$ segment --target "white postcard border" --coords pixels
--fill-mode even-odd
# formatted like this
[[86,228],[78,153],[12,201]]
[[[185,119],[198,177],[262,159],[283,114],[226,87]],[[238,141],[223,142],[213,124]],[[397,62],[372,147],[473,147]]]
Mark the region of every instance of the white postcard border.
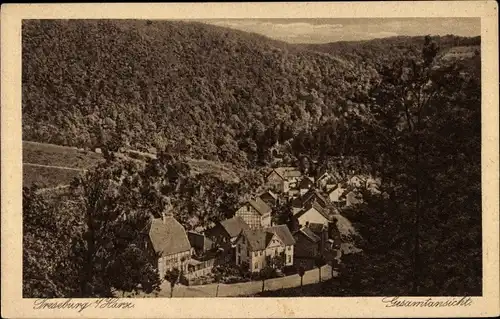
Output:
[[[285,3],[126,4],[8,4],[1,7],[1,71],[2,75],[1,108],[2,139],[1,148],[1,183],[2,301],[2,317],[15,318],[71,318],[75,317],[104,318],[114,317],[129,318],[143,317],[152,318],[269,318],[288,317],[292,318],[335,317],[446,317],[489,316],[498,315],[500,310],[499,285],[499,234],[498,131],[498,5],[492,1],[424,1],[420,2]],[[472,305],[463,307],[390,307],[382,301],[382,297],[362,298],[345,297],[285,298],[164,298],[132,299],[134,309],[98,309],[90,307],[80,313],[72,309],[50,310],[33,310],[33,299],[22,299],[22,234],[21,191],[22,187],[21,110],[21,19],[74,19],[78,18],[161,19],[259,18],[349,18],[447,17],[481,17],[482,73],[482,170],[483,204],[483,297],[472,297]],[[450,299],[445,297],[432,298],[436,301]],[[405,298],[424,301],[428,298]],[[96,300],[79,298],[79,302]]]

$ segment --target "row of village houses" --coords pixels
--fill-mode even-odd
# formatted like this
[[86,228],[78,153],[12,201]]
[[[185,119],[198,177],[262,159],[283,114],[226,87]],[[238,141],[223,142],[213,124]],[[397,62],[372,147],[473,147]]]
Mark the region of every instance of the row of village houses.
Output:
[[[153,219],[147,233],[149,241],[147,247],[153,253],[159,254],[158,267],[160,278],[164,278],[166,271],[175,267],[182,270],[186,278],[190,279],[209,274],[213,266],[219,263],[232,263],[239,266],[247,265],[250,272],[257,272],[266,267],[273,257],[278,256],[284,259],[284,266],[291,266],[297,263],[311,266],[318,255],[328,252],[340,258],[340,236],[331,214],[328,213],[327,207],[333,202],[341,202],[345,205],[351,205],[360,200],[354,195],[349,199],[345,193],[347,188],[339,184],[329,184],[331,177],[326,173],[314,180],[307,176],[303,176],[298,169],[289,167],[274,168],[266,178],[269,190],[250,200],[237,210],[232,218],[220,221],[212,227],[202,232],[188,231],[174,218],[172,212],[167,209],[161,218]],[[287,225],[273,225],[271,215],[273,206],[280,200],[286,200],[291,203],[292,213],[298,224],[298,229],[290,230]],[[349,183],[361,183],[361,180],[351,179]],[[319,190],[325,190],[328,197],[323,196]]]

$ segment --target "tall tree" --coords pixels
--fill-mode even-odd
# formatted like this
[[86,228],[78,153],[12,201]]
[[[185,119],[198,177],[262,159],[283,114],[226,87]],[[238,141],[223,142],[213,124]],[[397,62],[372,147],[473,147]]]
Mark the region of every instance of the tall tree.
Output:
[[28,298],[58,298],[75,296],[78,289],[78,275],[81,271],[80,265],[74,261],[75,256],[71,248],[77,239],[80,231],[78,227],[79,216],[73,215],[71,211],[60,212],[54,204],[42,195],[38,193],[36,188],[23,188],[23,297]]
[[170,289],[171,287],[170,294],[170,298],[174,297],[173,296],[173,292],[174,286],[178,283],[181,273],[178,268],[175,268],[168,270],[165,275],[165,279],[170,283]]
[[[453,241],[437,239],[443,233],[453,230],[463,234],[464,239],[478,238],[480,223],[480,200],[476,186],[480,185],[479,167],[480,163],[480,80],[474,72],[476,67],[465,64],[450,63],[436,59],[438,47],[427,37],[420,57],[404,58],[382,69],[382,80],[366,102],[351,111],[352,132],[349,138],[352,152],[371,164],[372,168],[383,176],[384,190],[394,204],[385,203],[382,199],[369,199],[363,209],[388,212],[388,220],[379,222],[390,224],[396,235],[387,241],[400,243],[393,253],[400,265],[407,264],[412,272],[401,269],[399,276],[401,292],[420,294],[424,291],[436,294],[442,293],[437,283],[441,280],[452,280],[456,291],[478,291],[477,285],[472,283],[479,277],[475,272],[463,287],[450,271],[446,276],[434,276],[431,270],[443,273],[445,265],[457,272],[463,268],[456,258],[463,255],[463,249],[457,248]],[[470,248],[472,253],[464,259],[479,267],[480,261],[475,257],[481,248],[471,242],[466,243],[466,249]],[[475,187],[463,192],[464,177]],[[468,232],[458,226],[462,220],[470,221]],[[457,210],[457,202],[472,208],[466,212]],[[357,218],[365,216],[375,222],[375,217],[361,214]],[[364,219],[365,227],[372,222]],[[412,283],[404,289],[405,282]],[[445,251],[448,261],[443,260]],[[439,248],[441,255],[434,253]],[[456,212],[454,218],[451,212]]]
[[111,296],[113,289],[128,291],[137,290],[140,284],[146,292],[151,292],[160,286],[155,260],[149,256],[144,249],[146,239],[142,232],[146,228],[151,216],[142,203],[143,199],[139,190],[139,182],[138,167],[133,163],[114,163],[103,163],[72,182],[72,190],[82,203],[81,210],[83,221],[83,244],[79,248],[82,260],[82,275],[80,279],[80,295],[85,297],[96,296]]

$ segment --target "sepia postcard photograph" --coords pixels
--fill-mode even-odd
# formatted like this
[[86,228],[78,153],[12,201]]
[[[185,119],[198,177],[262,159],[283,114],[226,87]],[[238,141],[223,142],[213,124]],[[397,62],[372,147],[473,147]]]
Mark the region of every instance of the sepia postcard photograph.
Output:
[[243,318],[489,316],[500,315],[499,289],[498,5],[489,1],[432,2],[112,4],[2,5],[2,192],[2,318],[139,318]]

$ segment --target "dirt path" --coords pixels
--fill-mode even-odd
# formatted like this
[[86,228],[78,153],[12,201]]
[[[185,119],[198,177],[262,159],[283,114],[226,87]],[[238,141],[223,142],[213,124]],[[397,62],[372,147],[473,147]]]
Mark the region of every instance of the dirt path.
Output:
[[[262,281],[252,281],[248,282],[231,284],[219,284],[218,297],[228,297],[247,296],[254,295],[262,291]],[[173,293],[173,297],[214,297],[217,289],[217,284],[207,284],[209,285],[186,286],[180,285],[175,285]],[[300,286],[300,278],[297,274],[285,277],[270,279],[265,281],[264,289],[270,291],[280,290],[280,289]],[[319,269],[315,268],[306,272],[303,278],[303,285],[313,284],[319,282]],[[322,282],[332,278],[332,271],[330,265],[324,265],[321,270],[321,274]],[[170,286],[168,282],[164,282],[161,286],[161,290],[157,297],[170,297]],[[152,296],[144,296],[147,297],[154,297]]]
[[86,171],[86,169],[79,168],[75,168],[59,166],[55,166],[39,164],[29,163],[23,163],[23,165],[25,165],[35,167],[51,168],[55,169],[59,169],[77,171]]

